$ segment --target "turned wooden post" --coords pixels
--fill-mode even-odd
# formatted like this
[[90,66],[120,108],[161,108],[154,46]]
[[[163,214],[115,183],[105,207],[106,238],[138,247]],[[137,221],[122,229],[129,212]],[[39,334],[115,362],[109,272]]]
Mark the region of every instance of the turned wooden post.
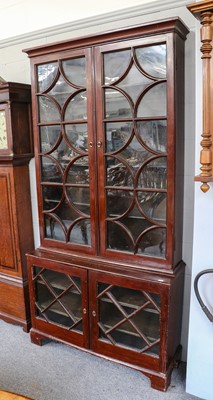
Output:
[[213,65],[212,56],[213,23],[213,1],[203,1],[187,6],[187,8],[200,20],[201,26],[201,45],[203,77],[203,114],[202,135],[200,156],[201,174],[195,177],[195,181],[199,181],[202,182],[201,189],[205,194],[209,189],[209,185],[208,182],[213,182],[213,164],[212,166],[213,157],[212,153],[213,149],[212,147],[213,141],[212,137],[213,133],[213,127],[212,107],[213,103],[212,94],[213,73],[212,69]]

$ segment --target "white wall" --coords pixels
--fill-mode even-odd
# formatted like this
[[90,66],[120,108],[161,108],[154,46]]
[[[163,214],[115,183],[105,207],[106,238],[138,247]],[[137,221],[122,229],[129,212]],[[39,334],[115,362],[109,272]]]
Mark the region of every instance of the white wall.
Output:
[[[207,400],[213,400],[213,326],[202,311],[196,298],[193,287],[194,278],[200,271],[213,268],[213,239],[212,235],[213,217],[213,185],[211,182],[209,191],[205,194],[200,190],[200,183],[196,182],[195,187],[194,218],[193,254],[192,271],[192,283],[190,313],[189,336],[187,367],[187,380],[186,391]],[[200,47],[200,25],[197,21],[196,38],[196,138],[196,149],[195,153],[196,175],[200,173],[199,155],[200,151],[200,135],[202,131],[202,78],[201,80],[202,71]],[[202,297],[209,310],[213,313],[213,274],[201,278],[199,282],[199,290]]]
[[[211,205],[213,190],[204,196],[200,191],[199,184],[194,184],[195,166],[195,153],[197,161],[199,157],[199,143],[195,152],[195,36],[196,20],[186,8],[186,0],[177,0],[174,5],[173,0],[131,0],[131,8],[124,8],[129,6],[129,0],[109,0],[105,2],[79,0],[75,3],[70,0],[36,0],[7,0],[6,5],[0,4],[1,21],[0,40],[0,76],[9,81],[30,83],[30,65],[26,54],[21,49],[33,47],[38,45],[95,33],[136,24],[178,16],[183,20],[190,29],[190,33],[187,38],[185,53],[186,57],[185,124],[185,168],[183,258],[186,264],[182,337],[183,353],[183,359],[186,361],[191,280],[191,275],[204,266],[211,263],[210,253],[206,243],[211,241],[209,217],[205,212]],[[204,321],[205,337],[205,342],[210,343],[210,331],[209,324],[200,310],[194,298],[192,289],[192,305],[189,350],[188,377],[187,390],[195,395],[198,390],[195,370],[200,369],[204,373],[210,363],[207,356],[202,365],[198,362],[203,350],[197,351],[199,338],[199,331],[195,327],[196,319]],[[39,243],[35,180],[34,159],[30,164],[34,228],[36,247]],[[197,118],[196,122],[198,126],[201,118],[201,110],[198,104],[196,112]],[[196,187],[195,217],[194,216],[194,187]],[[200,219],[199,212],[200,207],[202,211],[203,219]],[[198,394],[204,398],[201,387]],[[197,81],[201,79],[199,70],[197,76]],[[205,249],[206,260],[202,257]],[[193,220],[195,228],[193,240]],[[198,143],[201,139],[198,132]],[[202,220],[206,222],[202,226]]]

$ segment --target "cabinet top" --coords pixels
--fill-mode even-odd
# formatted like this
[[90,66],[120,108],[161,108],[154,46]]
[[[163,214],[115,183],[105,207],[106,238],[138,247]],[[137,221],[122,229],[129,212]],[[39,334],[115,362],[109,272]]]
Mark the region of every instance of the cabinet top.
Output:
[[20,83],[14,82],[0,82],[0,103],[4,102],[13,101],[24,101],[31,102],[31,85],[27,84]]
[[27,53],[30,58],[47,54],[53,53],[56,51],[65,51],[71,49],[79,48],[83,46],[86,47],[92,46],[100,44],[112,42],[114,40],[122,40],[140,37],[143,36],[153,36],[159,34],[165,34],[171,32],[177,33],[184,41],[189,31],[187,27],[179,17],[172,18],[156,21],[144,24],[136,25],[130,27],[122,28],[92,35],[80,37],[54,43],[31,48],[23,49],[23,52]]

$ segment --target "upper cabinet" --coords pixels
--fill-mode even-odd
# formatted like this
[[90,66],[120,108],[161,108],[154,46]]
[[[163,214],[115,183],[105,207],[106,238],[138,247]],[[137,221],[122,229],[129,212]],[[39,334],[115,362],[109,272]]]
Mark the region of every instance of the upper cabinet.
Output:
[[44,247],[52,247],[134,263],[144,263],[155,267],[172,268],[181,258],[181,241],[182,209],[183,175],[183,132],[184,66],[183,62],[184,40],[188,31],[180,21],[176,19],[148,27],[134,27],[125,31],[108,33],[98,36],[26,50],[31,60],[34,81],[33,96],[35,144],[36,153],[41,241]]

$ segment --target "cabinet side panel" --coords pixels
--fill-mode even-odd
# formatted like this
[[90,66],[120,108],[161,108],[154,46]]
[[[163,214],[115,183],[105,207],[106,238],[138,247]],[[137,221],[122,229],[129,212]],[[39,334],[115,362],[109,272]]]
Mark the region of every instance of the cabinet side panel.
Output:
[[168,365],[169,365],[173,358],[175,353],[180,345],[181,329],[182,314],[183,298],[184,278],[184,274],[185,268],[183,263],[179,271],[175,277],[170,289],[170,301],[169,308],[168,331],[168,357],[167,361]]
[[0,226],[1,230],[0,247],[0,263],[1,267],[6,268],[16,269],[16,262],[14,244],[14,236],[11,210],[10,189],[9,191],[10,186],[9,175],[4,173],[2,175],[0,172],[0,191],[1,195],[0,208]]
[[184,180],[184,43],[182,39],[177,36],[176,41],[176,69],[175,67],[176,75],[175,80],[176,84],[175,93],[175,98],[177,114],[176,123],[176,152],[175,175],[176,175],[175,182],[175,240],[174,263],[175,266],[182,258],[182,242],[183,220],[183,202]]

